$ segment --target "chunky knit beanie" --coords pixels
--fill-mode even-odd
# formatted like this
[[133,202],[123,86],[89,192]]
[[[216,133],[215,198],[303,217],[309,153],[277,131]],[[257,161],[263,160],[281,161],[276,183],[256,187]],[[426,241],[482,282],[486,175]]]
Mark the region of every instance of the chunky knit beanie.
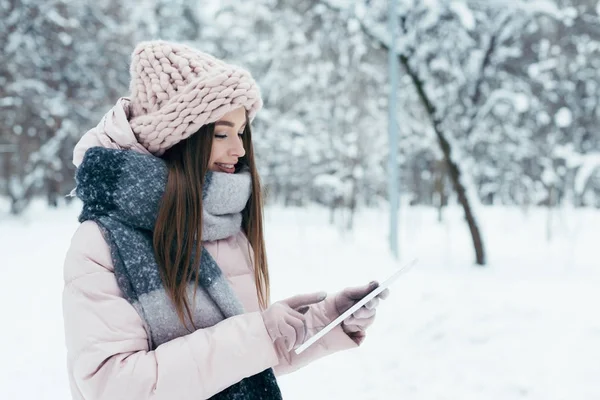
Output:
[[138,142],[152,154],[159,155],[180,141],[192,135],[202,126],[216,121],[230,111],[240,107],[245,107],[251,121],[262,106],[259,88],[249,72],[237,66],[226,63],[210,55],[182,44],[160,41],[151,41],[138,44],[133,52],[130,70],[131,75],[129,124]]

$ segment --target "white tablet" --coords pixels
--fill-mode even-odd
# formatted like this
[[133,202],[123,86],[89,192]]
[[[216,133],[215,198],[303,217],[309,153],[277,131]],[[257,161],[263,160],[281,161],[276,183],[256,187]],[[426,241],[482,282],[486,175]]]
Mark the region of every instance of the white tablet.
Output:
[[376,288],[360,300],[357,303],[334,320],[300,346],[294,350],[296,354],[300,354],[351,315],[388,287],[403,273],[407,271],[418,262],[417,258],[412,260],[397,270]]

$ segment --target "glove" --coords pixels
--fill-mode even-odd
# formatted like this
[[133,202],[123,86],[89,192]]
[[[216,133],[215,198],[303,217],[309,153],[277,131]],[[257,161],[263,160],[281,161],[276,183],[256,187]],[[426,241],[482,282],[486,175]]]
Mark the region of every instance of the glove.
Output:
[[327,297],[327,293],[323,292],[316,293],[299,295],[274,303],[261,314],[268,333],[275,346],[286,359],[289,363],[290,361],[288,353],[293,349],[301,345],[306,340],[307,330],[305,316],[304,314],[308,311],[310,305],[321,302]]
[[[363,342],[366,336],[365,330],[374,322],[376,312],[376,308],[379,304],[380,299],[386,299],[389,295],[389,289],[386,289],[363,306],[342,322],[342,328],[347,335],[359,345]],[[340,315],[347,310],[368,294],[374,290],[379,286],[378,282],[374,281],[366,285],[358,287],[353,287],[347,288],[335,295],[334,302],[337,311]]]

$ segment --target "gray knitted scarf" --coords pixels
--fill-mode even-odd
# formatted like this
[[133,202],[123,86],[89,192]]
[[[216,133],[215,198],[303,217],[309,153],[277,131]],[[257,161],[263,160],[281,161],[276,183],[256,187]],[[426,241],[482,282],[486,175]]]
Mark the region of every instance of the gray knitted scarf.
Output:
[[[117,282],[125,297],[135,308],[143,320],[148,334],[150,348],[154,349],[161,344],[190,332],[180,321],[172,302],[164,289],[153,251],[153,232],[161,199],[166,186],[168,170],[164,161],[159,158],[130,151],[95,147],[88,150],[76,173],[76,194],[83,202],[83,209],[78,221],[93,220],[98,224],[110,248]],[[251,179],[248,171],[231,174],[208,171],[203,189],[203,219],[202,240],[216,240],[226,238],[239,232],[242,219],[241,213],[250,196]],[[199,283],[194,302],[192,297],[194,281],[190,281],[188,290],[194,326],[198,328],[210,327],[227,318],[245,312],[242,305],[224,277],[221,270],[209,253],[202,247],[199,272]],[[282,399],[272,368],[244,379],[212,397],[212,399],[236,399],[240,400],[267,399]]]

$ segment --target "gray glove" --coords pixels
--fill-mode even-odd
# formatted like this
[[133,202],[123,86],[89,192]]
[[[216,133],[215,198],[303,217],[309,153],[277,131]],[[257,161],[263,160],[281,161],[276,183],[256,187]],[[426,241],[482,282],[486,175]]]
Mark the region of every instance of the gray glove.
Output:
[[307,332],[306,323],[304,314],[308,311],[310,305],[321,302],[327,297],[327,293],[323,292],[299,295],[273,303],[269,308],[262,312],[262,317],[266,328],[273,342],[284,354],[301,345],[306,340]]

